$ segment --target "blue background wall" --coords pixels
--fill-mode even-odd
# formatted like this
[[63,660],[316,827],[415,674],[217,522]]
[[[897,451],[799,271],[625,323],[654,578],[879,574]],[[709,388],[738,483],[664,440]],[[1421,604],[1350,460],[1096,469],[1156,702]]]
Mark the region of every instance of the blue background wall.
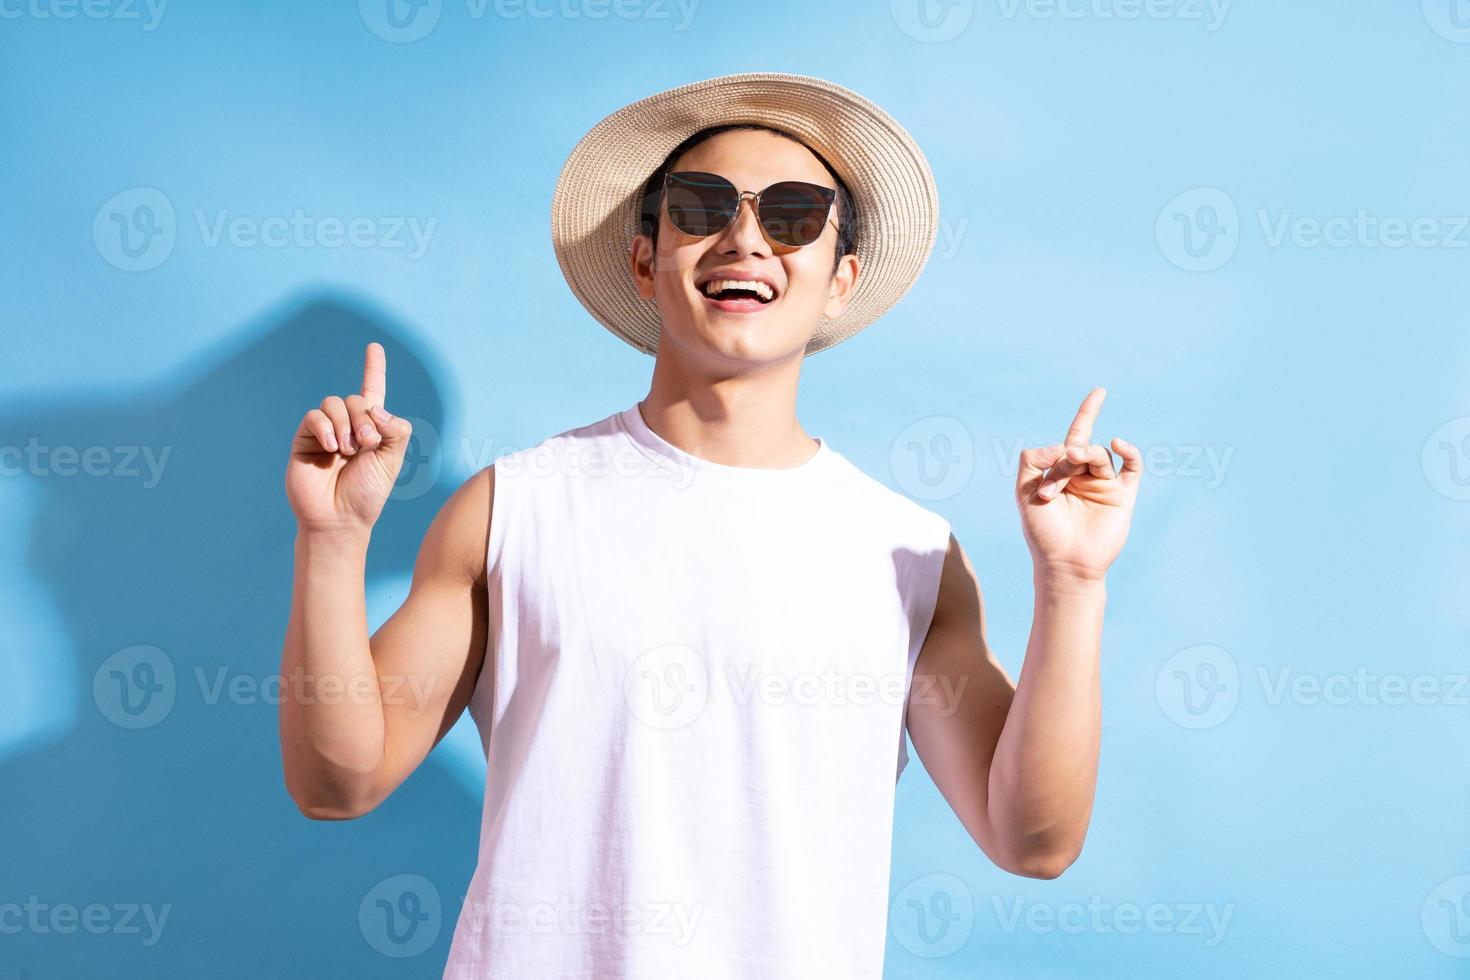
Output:
[[[432,0],[391,20],[381,0],[316,4],[0,1],[0,265],[0,464],[0,602],[0,963],[24,976],[438,976],[474,858],[483,763],[465,723],[379,812],[343,825],[301,819],[281,788],[272,683],[289,599],[292,522],[279,485],[292,425],[322,394],[354,390],[368,339],[389,347],[391,409],[419,419],[420,443],[370,554],[370,613],[375,626],[401,602],[419,535],[450,489],[499,454],[621,409],[646,392],[651,363],[586,317],[559,277],[546,230],[554,179],[577,138],[611,110],[663,88],[730,71],[777,70],[824,76],[875,98],[911,130],[933,163],[944,211],[939,246],[913,292],[877,326],[805,364],[801,421],[872,474],[950,517],[981,575],[996,655],[1016,677],[1030,624],[1029,562],[1012,500],[1016,451],[1060,436],[1091,385],[1110,389],[1095,441],[1122,434],[1150,454],[1133,534],[1111,577],[1103,666],[1105,716],[1100,791],[1085,854],[1057,881],[1012,878],[987,863],[916,764],[899,784],[888,976],[1464,976],[1470,951],[1470,708],[1466,542],[1470,531],[1470,192],[1470,3],[1150,0],[923,0],[834,4]],[[245,233],[296,215],[367,221],[358,246],[307,233],[272,244],[216,231],[235,218]],[[393,932],[377,901],[426,914],[410,937]]]

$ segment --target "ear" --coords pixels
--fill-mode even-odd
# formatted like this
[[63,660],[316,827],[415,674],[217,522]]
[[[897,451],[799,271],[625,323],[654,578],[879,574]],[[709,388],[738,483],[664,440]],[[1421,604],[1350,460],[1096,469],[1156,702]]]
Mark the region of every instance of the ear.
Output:
[[851,299],[860,271],[860,262],[855,254],[849,254],[842,257],[829,286],[829,296],[822,312],[827,319],[836,319],[844,312]]
[[648,235],[640,234],[633,238],[630,250],[630,269],[640,298],[647,300],[655,298],[654,277],[653,272],[655,251],[652,240]]

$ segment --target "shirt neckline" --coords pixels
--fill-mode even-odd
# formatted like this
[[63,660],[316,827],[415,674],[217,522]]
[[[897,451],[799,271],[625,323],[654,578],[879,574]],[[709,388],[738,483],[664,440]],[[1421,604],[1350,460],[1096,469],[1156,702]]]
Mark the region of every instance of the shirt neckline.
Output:
[[835,453],[822,436],[812,436],[818,445],[812,456],[796,466],[779,468],[738,466],[714,462],[688,452],[669,442],[652,430],[642,416],[639,401],[633,404],[616,415],[624,432],[641,451],[655,461],[671,467],[683,476],[705,483],[728,485],[769,486],[789,486],[818,476],[827,471],[834,461]]

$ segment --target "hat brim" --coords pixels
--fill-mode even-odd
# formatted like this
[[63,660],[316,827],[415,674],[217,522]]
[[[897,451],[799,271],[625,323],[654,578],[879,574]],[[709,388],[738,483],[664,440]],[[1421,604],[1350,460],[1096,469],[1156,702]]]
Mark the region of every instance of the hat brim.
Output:
[[614,334],[644,353],[656,354],[660,324],[656,302],[638,296],[629,263],[632,239],[639,233],[640,196],[647,180],[673,149],[701,128],[736,123],[758,123],[793,134],[826,159],[851,190],[856,216],[856,252],[860,265],[859,280],[841,317],[821,319],[804,353],[808,355],[831,347],[869,325],[901,299],[917,279],[933,247],[938,221],[938,194],[928,162],[913,139],[888,113],[853,91],[820,78],[782,73],[744,73],[717,77],[664,91],[629,105],[602,120],[579,141],[563,167],[552,202],[552,240],[560,267],[574,294],[591,315]]

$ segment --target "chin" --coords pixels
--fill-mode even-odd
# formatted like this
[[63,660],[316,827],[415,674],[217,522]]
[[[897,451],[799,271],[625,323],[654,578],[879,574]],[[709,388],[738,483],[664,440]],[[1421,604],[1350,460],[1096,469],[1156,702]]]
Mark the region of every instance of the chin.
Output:
[[732,317],[711,317],[694,328],[699,346],[713,354],[738,361],[763,363],[789,356],[794,351],[803,352],[809,335],[792,329],[790,325],[778,323],[775,319]]

